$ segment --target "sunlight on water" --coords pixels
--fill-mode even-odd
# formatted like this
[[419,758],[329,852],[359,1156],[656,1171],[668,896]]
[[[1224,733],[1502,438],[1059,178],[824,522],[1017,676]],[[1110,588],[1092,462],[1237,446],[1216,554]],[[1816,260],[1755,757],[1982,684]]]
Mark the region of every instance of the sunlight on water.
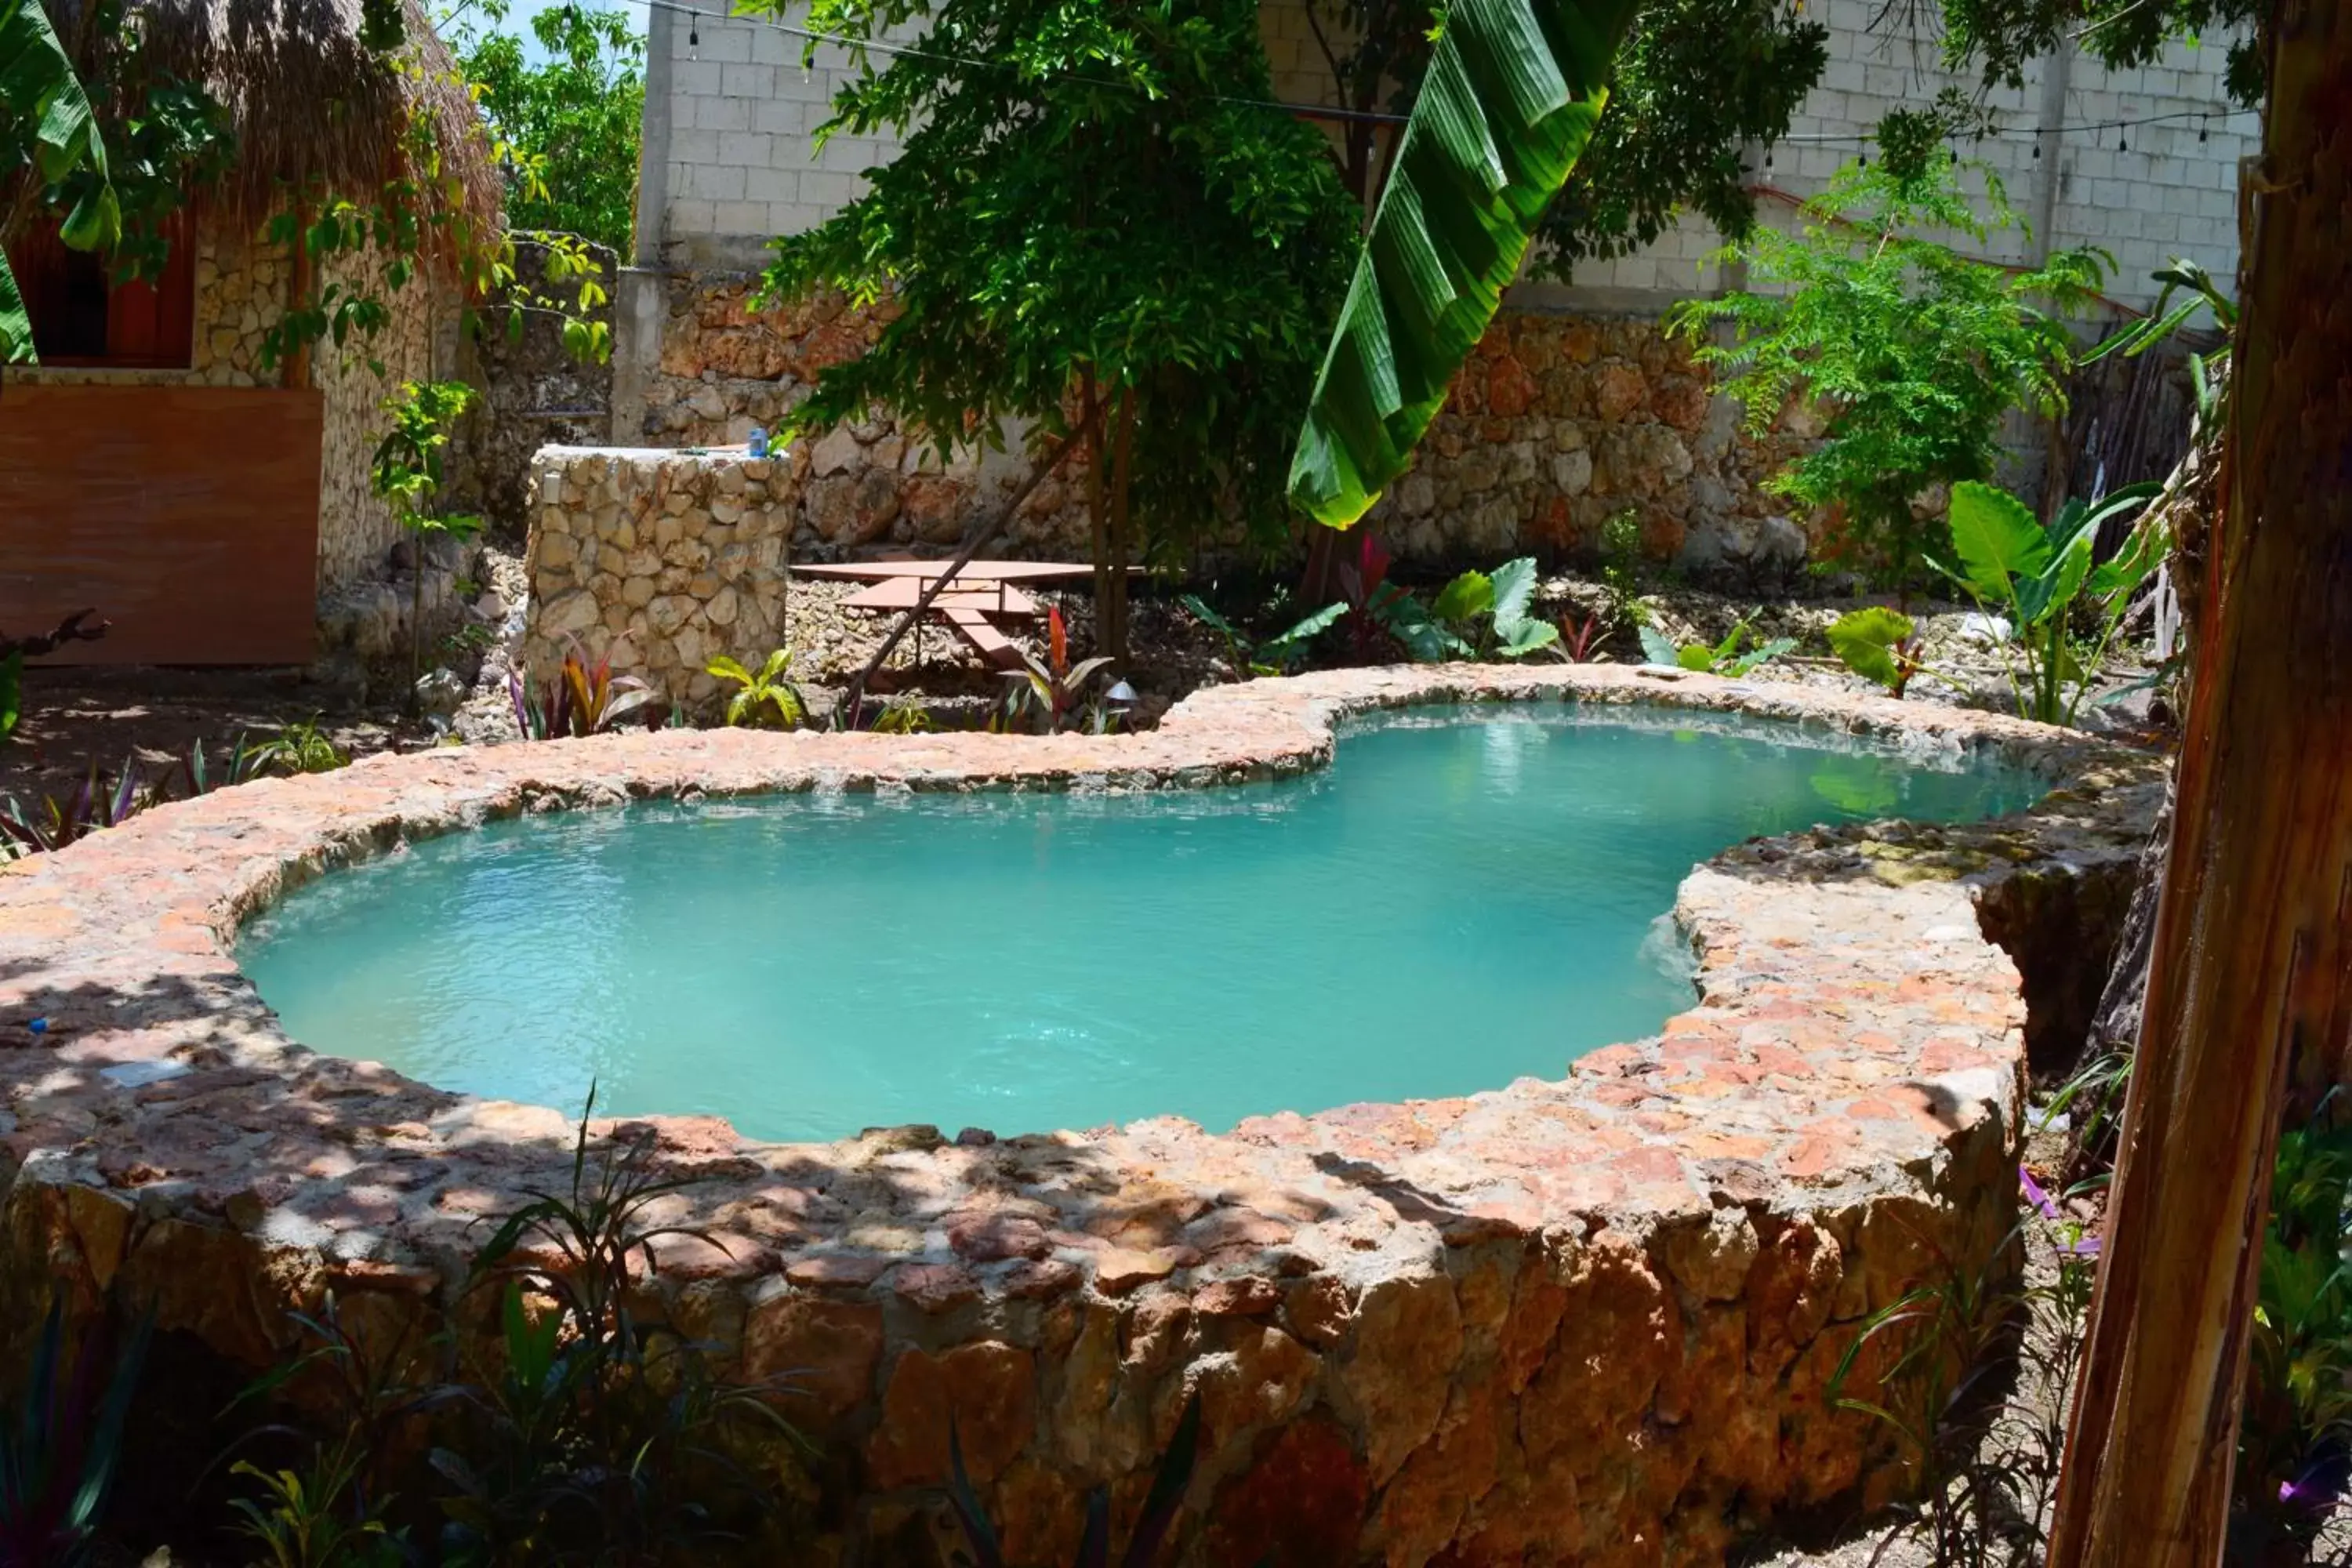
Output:
[[1982,763],[1950,772],[1759,723],[1548,710],[1394,718],[1349,733],[1329,773],[1276,784],[1143,796],[801,796],[693,806],[655,805],[505,822],[320,879],[247,929],[239,959],[295,1038],[324,1051],[382,1061],[445,1088],[577,1109],[593,1078],[603,1110],[722,1114],[756,1137],[830,1139],[869,1126],[918,1121],[1019,1132],[1179,1113],[1220,1130],[1250,1114],[1497,1088],[1521,1074],[1557,1077],[1583,1051],[1651,1033],[1693,995],[1671,929],[1656,926],[1692,865],[1743,837],[1867,816],[1960,820],[2019,809],[2042,791],[2028,774]]

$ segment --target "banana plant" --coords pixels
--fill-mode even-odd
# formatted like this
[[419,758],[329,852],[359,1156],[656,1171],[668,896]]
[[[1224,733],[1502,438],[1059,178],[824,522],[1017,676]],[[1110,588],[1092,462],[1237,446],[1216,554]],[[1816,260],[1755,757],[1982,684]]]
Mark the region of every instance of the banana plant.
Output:
[[[2004,619],[2011,629],[2000,644],[2019,714],[2026,719],[2072,726],[2098,674],[2133,595],[2164,560],[2168,546],[2160,520],[2142,522],[2123,552],[2106,563],[2094,563],[2094,545],[2103,525],[2145,505],[2162,490],[2154,480],[2124,487],[2094,503],[2070,500],[2045,528],[2021,500],[1992,485],[1966,480],[1953,487],[1949,521],[1958,568],[1931,563],[1988,614]],[[2088,637],[2076,637],[2072,625],[2074,604],[2086,589],[2102,606],[2098,629]]]
[[[110,249],[121,237],[120,202],[110,183],[106,151],[93,107],[39,0],[0,0],[0,100],[16,123],[30,127],[30,146],[0,146],[0,168],[29,163],[43,186],[56,186],[80,169],[95,177],[85,184],[60,225],[60,238],[68,247],[85,251]],[[5,255],[0,255],[0,363],[35,362],[31,322],[19,288]]]
[[1290,497],[1300,509],[1327,525],[1344,529],[1360,517],[1407,466],[1413,447],[1443,405],[1452,379],[1486,330],[1525,258],[1535,226],[1588,142],[1603,108],[1612,57],[1634,10],[1633,0],[1456,0],[1447,10],[1316,384],[1289,477]]

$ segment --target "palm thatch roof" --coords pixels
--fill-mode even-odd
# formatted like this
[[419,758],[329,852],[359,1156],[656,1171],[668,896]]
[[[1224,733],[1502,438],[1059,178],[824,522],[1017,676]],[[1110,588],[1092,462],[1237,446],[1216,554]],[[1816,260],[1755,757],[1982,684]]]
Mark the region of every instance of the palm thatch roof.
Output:
[[[394,54],[378,53],[361,41],[362,0],[121,0],[124,39],[135,37],[145,66],[204,86],[227,110],[235,125],[236,158],[220,198],[256,222],[283,204],[289,188],[323,188],[353,199],[366,198],[390,178],[425,173],[405,167],[405,132],[418,117],[432,130],[441,175],[459,181],[466,215],[485,227],[498,220],[503,190],[485,124],[460,76],[456,59],[416,0],[401,0],[408,43]],[[97,42],[85,34],[105,22],[101,0],[43,0],[68,51],[85,63]]]

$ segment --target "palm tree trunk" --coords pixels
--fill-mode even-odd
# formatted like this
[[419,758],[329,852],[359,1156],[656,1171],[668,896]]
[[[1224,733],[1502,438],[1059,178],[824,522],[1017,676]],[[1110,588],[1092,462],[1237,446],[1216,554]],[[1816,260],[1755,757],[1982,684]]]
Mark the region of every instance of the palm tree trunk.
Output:
[[2252,206],[2221,513],[2209,559],[2206,607],[2179,764],[2177,814],[2086,1358],[2071,1426],[2048,1568],[2213,1568],[2222,1551],[2271,1167],[2291,1084],[2302,1098],[2352,1069],[2352,19],[2341,0],[2285,0],[2273,10],[2264,158],[2245,175]]

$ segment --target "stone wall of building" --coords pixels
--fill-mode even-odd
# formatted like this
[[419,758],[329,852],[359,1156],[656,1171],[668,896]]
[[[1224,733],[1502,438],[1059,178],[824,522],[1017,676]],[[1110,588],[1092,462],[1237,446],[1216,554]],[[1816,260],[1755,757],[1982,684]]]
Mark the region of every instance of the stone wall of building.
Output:
[[[383,576],[399,531],[387,507],[368,489],[368,461],[385,426],[381,402],[401,382],[455,372],[459,301],[453,283],[425,275],[395,294],[373,286],[391,305],[393,320],[381,335],[340,351],[323,342],[312,353],[311,380],[324,398],[317,577],[322,601],[331,606]],[[285,384],[281,368],[263,364],[265,334],[282,318],[291,289],[291,261],[284,249],[251,237],[223,215],[197,226],[194,338],[190,366],[184,370],[49,369],[11,373],[50,383],[257,387]],[[357,267],[342,262],[323,268],[328,282],[369,284]]]

